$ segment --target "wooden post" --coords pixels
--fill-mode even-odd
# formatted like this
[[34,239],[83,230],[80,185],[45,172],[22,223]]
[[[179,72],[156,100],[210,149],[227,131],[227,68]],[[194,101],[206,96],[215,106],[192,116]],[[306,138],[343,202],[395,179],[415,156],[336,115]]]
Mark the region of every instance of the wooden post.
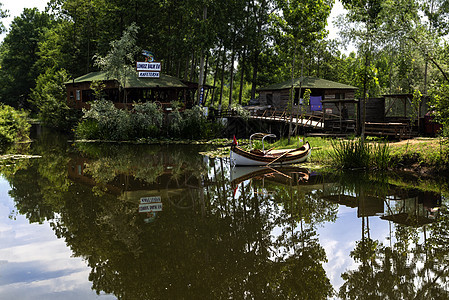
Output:
[[339,113],[340,119],[339,117],[340,121],[340,133],[342,133],[342,114],[341,105],[341,101],[337,102],[339,103]]

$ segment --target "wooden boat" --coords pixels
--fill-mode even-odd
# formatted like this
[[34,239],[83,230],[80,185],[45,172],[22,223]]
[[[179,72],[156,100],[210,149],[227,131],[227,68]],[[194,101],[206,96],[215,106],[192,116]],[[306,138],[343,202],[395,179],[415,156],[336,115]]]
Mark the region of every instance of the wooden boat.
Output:
[[[231,164],[235,166],[250,166],[281,165],[301,163],[306,161],[310,155],[311,151],[310,145],[308,142],[299,148],[294,149],[264,150],[264,144],[262,150],[257,149],[255,150],[247,151],[238,146],[236,141],[234,138],[234,142],[231,147],[230,156]],[[258,133],[251,136],[250,139],[250,149],[251,147],[251,137],[258,135],[262,135],[262,145],[264,138],[276,136],[269,134],[262,134]]]

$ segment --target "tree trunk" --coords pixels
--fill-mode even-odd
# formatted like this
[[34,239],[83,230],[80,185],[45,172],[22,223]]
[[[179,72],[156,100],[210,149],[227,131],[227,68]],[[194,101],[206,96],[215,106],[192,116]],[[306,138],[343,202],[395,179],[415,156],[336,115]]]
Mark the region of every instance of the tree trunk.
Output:
[[224,76],[226,63],[225,58],[226,60],[226,48],[224,48],[223,55],[222,69],[221,80],[221,87],[219,101],[219,111],[221,111],[222,103],[223,92],[224,84]]
[[192,50],[191,62],[190,71],[189,81],[193,81],[194,74],[195,60],[195,50]]
[[242,105],[243,90],[244,78],[245,71],[246,55],[246,44],[241,54],[241,75],[240,80],[239,99],[239,104]]
[[[233,98],[233,91],[234,73],[234,63],[235,55],[234,46],[233,47],[231,56],[230,69],[230,85],[229,100],[228,111],[230,111],[232,103]],[[232,43],[234,44],[234,42]]]
[[253,65],[253,69],[252,84],[251,95],[251,99],[255,99],[256,91],[256,87],[258,68],[258,63],[260,51],[257,49],[255,49]]
[[[204,96],[204,81],[203,76],[204,78],[204,74],[205,54],[204,56],[205,49],[201,49],[200,66],[199,74],[198,78],[198,82],[197,101],[198,105],[202,105],[204,100],[203,98]],[[207,20],[207,7],[206,4],[203,8],[203,20]]]
[[214,78],[213,83],[213,87],[214,87],[212,91],[211,101],[211,105],[215,104],[214,103],[215,93],[215,86],[218,74],[219,68],[220,59],[220,55],[218,55],[216,64]]
[[[290,144],[291,138],[292,124],[293,116],[293,112],[294,92],[294,75],[295,63],[295,59],[297,52],[297,42],[295,39],[294,52],[292,62],[291,83],[290,102],[290,118],[289,122],[288,139],[288,144]],[[302,78],[300,78],[300,81],[302,81]]]

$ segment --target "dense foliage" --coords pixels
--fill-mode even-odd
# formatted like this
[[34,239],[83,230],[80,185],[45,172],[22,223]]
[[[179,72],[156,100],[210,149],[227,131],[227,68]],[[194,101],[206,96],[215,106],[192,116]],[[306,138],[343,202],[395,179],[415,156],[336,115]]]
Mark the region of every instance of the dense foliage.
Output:
[[7,105],[0,105],[0,144],[25,141],[29,140],[29,130],[31,125],[27,122],[27,113],[22,110],[17,110]]
[[[63,104],[64,100],[53,86],[63,70],[70,79],[105,67],[112,49],[130,61],[139,57],[140,50],[150,50],[162,64],[164,73],[193,82],[206,83],[218,87],[207,93],[206,106],[230,107],[235,103],[244,104],[257,97],[256,88],[302,75],[329,79],[358,87],[356,96],[360,98],[376,97],[383,94],[410,93],[421,92],[425,97],[432,86],[435,94],[443,94],[444,84],[448,84],[447,63],[449,50],[446,41],[449,7],[444,0],[395,0],[341,0],[346,12],[337,23],[341,40],[325,39],[327,32],[325,28],[334,0],[286,1],[282,0],[232,1],[217,0],[211,1],[156,1],[149,7],[146,1],[137,0],[132,2],[91,0],[51,0],[45,13],[34,9],[25,9],[21,15],[15,18],[0,48],[0,101],[16,107],[26,107],[37,113],[46,123],[52,114],[59,114],[58,120],[65,124],[70,115]],[[127,31],[136,44],[131,47],[118,48],[116,43]],[[53,101],[40,99],[39,93],[54,90]],[[351,43],[357,52],[342,54],[341,49]],[[441,101],[435,102],[435,111],[444,108]],[[125,67],[110,73],[126,73]],[[0,10],[0,17],[5,17],[5,12]]]
[[112,102],[105,100],[99,100],[91,103],[91,109],[84,111],[83,121],[76,127],[76,134],[78,138],[85,139],[96,139],[116,141],[135,140],[164,137],[197,139],[208,138],[213,138],[223,127],[219,124],[211,121],[207,119],[202,108],[198,106],[186,110],[181,113],[177,108],[171,115],[165,116],[161,108],[152,102],[134,104],[132,110],[125,110],[116,108]]

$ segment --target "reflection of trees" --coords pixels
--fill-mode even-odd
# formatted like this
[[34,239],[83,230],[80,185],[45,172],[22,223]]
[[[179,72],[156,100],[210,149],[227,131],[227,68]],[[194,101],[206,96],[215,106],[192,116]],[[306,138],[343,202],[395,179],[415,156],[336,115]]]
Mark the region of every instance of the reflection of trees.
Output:
[[66,154],[67,140],[59,136],[55,136],[44,130],[42,139],[32,145],[34,147],[30,150],[31,154],[36,154],[40,155],[46,153],[40,158],[35,158],[19,162],[17,165],[12,165],[8,168],[2,169],[2,173],[9,182],[11,186],[10,196],[15,200],[16,206],[19,212],[27,216],[30,222],[40,222],[53,219],[54,213],[59,211],[63,204],[63,193],[67,191],[70,183],[67,177],[67,167],[68,158]]
[[85,256],[92,269],[90,278],[96,291],[106,291],[124,299],[231,298],[263,298],[294,299],[305,296],[323,298],[330,293],[331,287],[320,263],[325,260],[324,251],[313,237],[316,233],[306,229],[300,237],[302,245],[297,247],[298,241],[290,236],[272,241],[271,233],[275,224],[272,220],[277,206],[269,197],[255,193],[236,199],[229,188],[219,195],[210,186],[205,194],[206,208],[199,205],[200,199],[192,200],[197,203],[192,210],[179,210],[169,205],[158,217],[156,222],[149,224],[143,223],[143,216],[138,216],[123,203],[100,197],[95,200],[93,210],[83,211],[84,204],[75,206],[68,223],[63,213],[62,222],[58,224],[57,231],[62,237],[73,232],[72,227],[77,229],[67,241],[77,254]]
[[377,241],[365,238],[358,242],[356,248],[350,253],[355,261],[360,263],[358,269],[346,272],[341,276],[345,281],[339,292],[339,296],[344,299],[449,299],[448,283],[449,273],[448,261],[449,255],[449,247],[447,241],[447,234],[449,227],[449,215],[447,209],[443,206],[439,221],[425,226],[422,233],[423,239],[419,237],[420,229],[398,225],[396,231],[396,241],[391,247],[382,245]]
[[[82,159],[88,160],[90,176],[102,184],[123,184],[116,179],[122,175],[130,179],[125,189],[155,190],[162,193],[168,188],[173,191],[164,203],[164,210],[157,214],[154,222],[145,224],[146,214],[138,214],[138,201],[124,200],[111,193],[96,193],[92,186],[82,181],[70,180],[67,175],[69,160],[81,156],[64,142],[49,139],[33,146],[32,154],[41,154],[43,158],[28,161],[21,170],[5,173],[12,187],[11,193],[19,210],[32,221],[52,220],[52,225],[58,237],[64,238],[75,255],[83,257],[92,269],[90,278],[96,291],[111,293],[122,299],[235,298],[274,299],[323,299],[332,295],[332,288],[323,268],[326,257],[323,247],[319,244],[315,230],[318,224],[335,220],[337,205],[321,199],[325,191],[316,185],[308,187],[288,180],[284,183],[254,180],[249,184],[240,184],[236,195],[231,187],[226,161],[219,160],[209,165],[197,154],[198,148],[111,146],[102,147],[87,145],[81,151]],[[342,298],[362,298],[377,297],[404,298],[447,297],[442,282],[447,281],[447,245],[444,244],[449,221],[427,225],[425,243],[421,245],[417,229],[402,226],[396,229],[396,244],[388,248],[366,235],[350,255],[360,264],[359,269],[343,274],[345,282],[339,293]],[[382,195],[386,193],[374,183],[362,192],[359,184],[345,183],[345,193]],[[422,285],[414,288],[415,279],[420,280]]]
[[[315,231],[307,229],[293,236],[281,236],[276,239],[271,238],[274,227],[282,224],[279,205],[271,196],[255,193],[243,193],[237,198],[232,195],[226,163],[222,162],[207,167],[197,152],[163,148],[163,154],[146,146],[147,152],[130,147],[107,147],[103,149],[90,146],[81,153],[88,160],[90,176],[101,184],[112,183],[124,175],[147,188],[154,182],[160,187],[167,186],[179,190],[183,200],[174,204],[164,203],[164,211],[157,214],[156,220],[149,224],[145,223],[146,214],[137,214],[137,203],[120,200],[111,193],[96,193],[91,185],[69,179],[67,175],[69,160],[79,156],[64,144],[54,140],[51,144],[36,144],[33,150],[42,155],[42,159],[30,161],[25,169],[11,173],[8,179],[13,187],[12,194],[21,213],[25,214],[33,221],[52,220],[52,226],[57,236],[64,239],[75,255],[84,257],[92,270],[89,278],[95,290],[111,293],[122,299],[227,298],[296,298],[314,294],[321,298],[330,294],[331,289],[321,264],[325,259],[324,252],[315,239]],[[167,184],[158,181],[163,177]],[[140,187],[128,185],[129,189]],[[303,278],[308,278],[307,283],[303,282]],[[298,247],[299,236],[302,243]]]
[[98,184],[110,183],[119,176],[131,177],[146,183],[153,183],[169,168],[173,177],[179,176],[184,173],[191,172],[198,175],[205,171],[201,169],[202,163],[202,157],[197,154],[199,149],[194,147],[182,147],[182,151],[179,147],[165,146],[125,145],[88,145],[82,144],[77,147],[90,159],[86,164],[86,173],[91,175]]

